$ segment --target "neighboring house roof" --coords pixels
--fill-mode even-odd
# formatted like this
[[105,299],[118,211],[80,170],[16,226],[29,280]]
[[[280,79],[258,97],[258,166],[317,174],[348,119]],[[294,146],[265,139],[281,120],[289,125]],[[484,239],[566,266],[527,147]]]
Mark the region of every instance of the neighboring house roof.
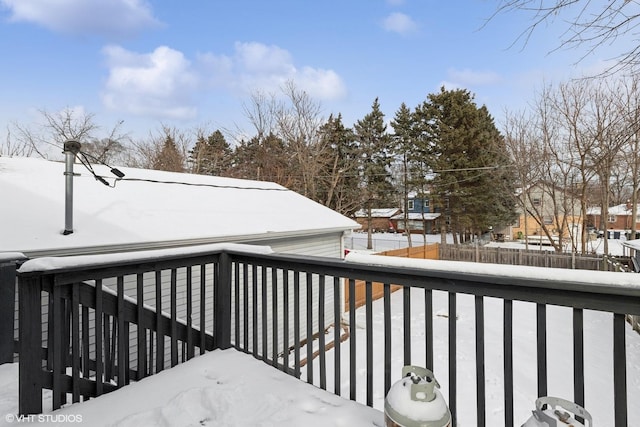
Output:
[[[114,250],[177,245],[222,242],[237,242],[344,231],[359,228],[356,222],[295,192],[274,183],[208,176],[128,168],[119,168],[126,176],[112,188],[100,184],[80,163],[74,166],[73,222],[74,234],[62,235],[65,225],[65,164],[41,159],[0,157],[0,193],[3,197],[0,212],[0,252],[28,252],[77,248],[120,247]],[[112,177],[108,167],[93,165],[97,175]]]
[[[426,213],[412,212],[407,214],[408,219],[411,220],[434,220],[442,215],[439,213]],[[392,217],[391,219],[402,220],[405,218],[404,213],[402,213]]]
[[[608,208],[608,215],[632,215],[632,209],[626,204],[622,204],[614,206]],[[587,208],[587,215],[601,215],[601,207],[597,206],[595,207],[591,207]]]
[[[375,209],[371,209],[371,214],[372,218],[389,218],[397,213],[401,210],[398,208],[377,208]],[[357,218],[364,218],[368,217],[368,212],[364,209],[360,209],[353,215]]]

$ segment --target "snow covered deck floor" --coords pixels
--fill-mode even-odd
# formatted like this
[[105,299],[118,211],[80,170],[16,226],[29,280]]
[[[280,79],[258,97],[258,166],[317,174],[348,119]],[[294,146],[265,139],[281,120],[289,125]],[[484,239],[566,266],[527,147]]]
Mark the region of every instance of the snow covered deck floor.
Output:
[[[370,427],[384,425],[383,415],[380,411],[335,395],[306,383],[275,369],[252,357],[233,349],[211,352],[127,386],[122,389],[85,402],[67,406],[46,415],[51,422],[37,422],[38,415],[31,416],[38,426],[51,425],[63,425],[59,421],[82,420],[78,425],[131,427],[159,425],[172,426],[334,426]],[[17,382],[5,376],[1,380],[5,390],[1,396],[8,396],[13,388],[13,396],[17,395]],[[16,401],[1,399],[0,412],[4,414],[17,414]],[[8,418],[2,417],[0,426],[13,425]],[[6,369],[2,373],[11,374],[12,370]]]

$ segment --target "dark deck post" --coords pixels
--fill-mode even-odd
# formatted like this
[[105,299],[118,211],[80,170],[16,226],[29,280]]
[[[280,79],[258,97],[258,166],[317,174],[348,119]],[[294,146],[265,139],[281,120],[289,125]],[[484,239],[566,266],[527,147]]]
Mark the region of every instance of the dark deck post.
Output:
[[15,305],[16,273],[16,263],[13,261],[4,261],[0,258],[0,364],[9,363],[13,362],[14,346],[14,327]]
[[41,354],[42,340],[41,297],[43,276],[38,275],[19,278],[19,320],[20,324],[19,333],[19,411],[21,415],[42,413],[42,358]]
[[215,348],[226,349],[231,347],[231,308],[232,300],[231,296],[232,280],[231,257],[226,253],[222,252],[219,257],[218,265],[217,278],[215,282],[214,295],[214,334]]

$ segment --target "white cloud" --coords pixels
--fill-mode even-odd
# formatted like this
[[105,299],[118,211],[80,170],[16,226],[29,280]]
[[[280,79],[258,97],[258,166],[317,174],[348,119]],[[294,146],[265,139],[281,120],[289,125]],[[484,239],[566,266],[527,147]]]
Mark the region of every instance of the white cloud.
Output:
[[415,32],[418,28],[417,24],[413,21],[411,17],[405,14],[398,12],[392,13],[383,20],[382,27],[386,30],[391,32],[395,32],[400,34],[405,35]]
[[149,54],[140,54],[128,51],[118,46],[107,46],[103,51],[110,69],[103,97],[104,104],[111,109],[141,115],[151,115],[156,117],[182,119],[191,118],[196,115],[196,110],[192,103],[192,95],[198,87],[198,78],[191,68],[191,64],[182,53],[165,46],[159,47]]
[[144,0],[4,0],[0,0],[0,4],[11,10],[11,20],[15,22],[29,22],[37,24],[53,31],[71,34],[95,34],[103,36],[128,36],[145,28],[160,25],[154,17],[150,5]]
[[455,69],[448,69],[448,77],[459,85],[475,86],[482,85],[490,85],[499,83],[502,79],[499,74],[491,71],[476,71],[468,69],[459,70]]
[[293,81],[299,89],[305,90],[309,95],[320,100],[338,99],[346,95],[346,88],[341,78],[335,71],[308,66],[296,67],[292,56],[288,51],[277,46],[254,42],[242,43],[238,42],[234,45],[235,50],[232,56],[218,55],[210,53],[201,55],[200,59],[206,70],[206,74],[210,83],[216,87],[228,89],[243,95],[257,91],[262,91],[268,93],[278,93],[285,82]]
[[216,90],[228,91],[237,96],[243,97],[258,91],[279,94],[284,84],[292,80],[298,88],[305,91],[316,100],[332,100],[342,98],[346,93],[345,83],[335,71],[307,66],[295,67],[291,53],[279,47],[253,42],[252,43],[235,43],[233,56],[205,53],[197,56],[192,63],[181,52],[165,46],[158,47],[152,53],[136,53],[114,45],[105,47],[103,51],[109,71],[102,97],[103,102],[109,109],[141,115],[149,115],[160,118],[188,119],[196,117],[195,99],[207,91]]

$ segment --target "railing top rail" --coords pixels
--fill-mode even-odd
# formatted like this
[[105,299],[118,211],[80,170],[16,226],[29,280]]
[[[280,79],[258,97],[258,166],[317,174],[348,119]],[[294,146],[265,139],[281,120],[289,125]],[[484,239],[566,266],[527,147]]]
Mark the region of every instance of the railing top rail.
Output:
[[230,251],[233,260],[280,268],[381,283],[402,284],[417,287],[510,299],[631,314],[640,313],[640,275],[624,274],[616,272],[586,271],[533,267],[507,266],[498,264],[412,259],[359,254],[352,252],[344,260],[338,259],[272,253],[258,256],[234,251]]
[[[18,271],[21,276],[51,274],[61,275],[65,274],[77,276],[92,276],[98,270],[105,271],[116,270],[121,274],[133,274],[141,270],[140,265],[147,265],[148,270],[152,272],[153,268],[148,268],[149,264],[158,265],[184,261],[186,265],[191,261],[218,255],[227,250],[241,250],[246,253],[265,254],[273,252],[269,247],[240,244],[222,243],[187,247],[107,254],[36,258],[25,262]],[[75,280],[83,280],[76,276]]]
[[159,250],[98,256],[47,258],[27,261],[17,272],[22,276],[41,274],[56,275],[56,283],[64,283],[145,272],[215,261],[210,259],[224,253],[229,254],[233,260],[278,268],[381,283],[397,284],[477,295],[631,314],[640,314],[640,275],[611,272],[571,270],[452,261],[421,260],[350,253],[345,259],[273,253],[270,248],[250,245],[215,244],[188,248]]
[[28,257],[22,253],[20,252],[0,252],[0,264],[7,263],[15,263],[23,261],[28,259]]

